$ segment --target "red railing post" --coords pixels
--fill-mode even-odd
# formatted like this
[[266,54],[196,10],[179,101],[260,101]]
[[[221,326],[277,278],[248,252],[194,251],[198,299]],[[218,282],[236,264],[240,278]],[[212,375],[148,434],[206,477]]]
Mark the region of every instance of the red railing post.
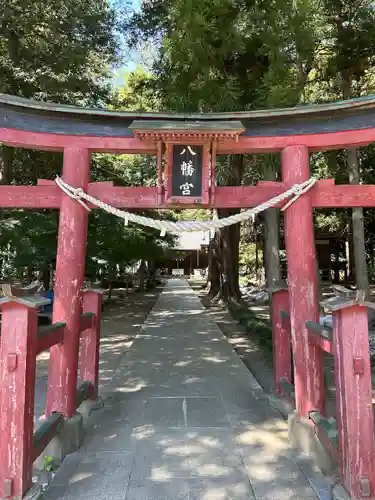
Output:
[[93,389],[91,396],[91,399],[95,399],[98,394],[99,372],[99,360],[100,338],[101,315],[102,301],[102,291],[89,290],[85,290],[83,298],[83,313],[91,312],[95,314],[91,327],[83,331],[81,335],[81,354],[80,377],[82,381],[88,381],[92,383]]
[[43,300],[33,303],[25,299],[2,299],[1,339],[0,346],[0,487],[0,498],[21,498],[31,485],[31,479],[34,418],[34,405],[38,325],[37,308],[47,301]]
[[271,303],[272,307],[271,311],[272,319],[273,360],[275,385],[276,395],[281,396],[283,391],[280,382],[281,378],[286,378],[291,384],[292,380],[291,363],[291,342],[290,329],[285,327],[285,325],[281,318],[281,311],[289,311],[289,296],[288,289],[286,285],[275,286],[269,290],[272,302]]
[[375,462],[374,423],[372,404],[372,391],[369,350],[367,303],[345,299],[332,299],[333,325],[333,350],[335,358],[336,403],[337,407],[336,414],[338,429],[340,464],[344,486],[351,497],[357,499],[375,497]]

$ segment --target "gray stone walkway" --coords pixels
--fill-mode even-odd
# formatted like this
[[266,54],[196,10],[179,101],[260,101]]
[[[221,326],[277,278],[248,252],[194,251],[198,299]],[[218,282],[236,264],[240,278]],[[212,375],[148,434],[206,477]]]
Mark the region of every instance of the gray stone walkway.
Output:
[[262,390],[231,347],[216,325],[208,316],[196,295],[184,280],[177,279],[169,281],[143,327],[102,393],[106,406],[92,414],[83,448],[65,459],[44,498],[48,500],[276,500],[325,500],[329,498],[328,487],[322,476],[315,472],[308,462],[297,456],[287,442],[287,425],[270,406]]

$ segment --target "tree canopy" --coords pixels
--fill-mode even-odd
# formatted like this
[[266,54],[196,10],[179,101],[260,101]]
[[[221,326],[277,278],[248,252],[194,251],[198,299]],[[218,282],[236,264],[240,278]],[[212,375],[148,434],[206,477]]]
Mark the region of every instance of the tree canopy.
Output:
[[[0,92],[42,100],[50,100],[55,102],[100,107],[136,109],[150,109],[153,105],[152,94],[147,91],[143,97],[139,88],[147,75],[140,71],[130,75],[120,91],[114,89],[111,80],[111,69],[122,61],[120,28],[127,11],[127,5],[122,2],[108,2],[104,0],[80,0],[73,2],[62,2],[58,0],[27,2],[20,0],[0,1]],[[155,260],[163,254],[174,239],[161,239],[157,232],[133,226],[124,227],[123,221],[96,210],[89,218],[86,274],[95,279],[99,275],[112,277],[141,260]],[[0,224],[0,240],[2,272],[3,277],[19,277],[34,270],[42,272],[53,267],[56,256],[57,242],[58,212],[51,210],[28,211],[14,210],[3,212]],[[35,184],[38,178],[53,179],[62,171],[62,154],[0,147],[0,164],[1,182],[17,184]],[[92,161],[92,180],[111,180],[120,185],[152,185],[156,178],[156,164],[154,158],[126,155],[118,156],[95,154]]]
[[96,105],[106,102],[111,89],[107,80],[112,65],[116,64],[120,58],[118,38],[116,34],[118,23],[117,12],[107,1],[97,0],[79,0],[72,2],[57,0],[25,2],[25,0],[0,0],[0,91],[7,93],[44,100],[49,99],[60,103]]
[[[157,49],[152,73],[154,78],[146,83],[157,95],[162,109],[181,111],[229,111],[288,106],[306,103],[319,103],[372,93],[374,89],[375,12],[373,1],[333,0],[203,0],[199,2],[188,0],[155,0],[142,2],[142,7],[127,24],[128,43],[133,47],[140,42],[151,41]],[[279,174],[279,160],[270,154],[256,157],[219,159],[218,183],[251,183],[260,178],[276,179]],[[334,177],[343,181],[363,178],[366,174],[362,167],[363,162],[373,161],[373,147],[359,151],[359,165],[355,154],[339,152],[312,155],[312,171],[320,177]],[[363,231],[354,216],[352,224],[347,210],[315,211],[317,227],[334,232]],[[232,267],[232,273],[237,274],[238,266],[232,262],[237,259],[238,245],[232,245],[239,236],[223,230],[216,246],[218,251],[219,269],[218,276],[225,282],[228,268]],[[225,249],[232,246],[229,261],[225,263]],[[368,234],[371,210],[366,212]],[[367,244],[367,254],[374,252]],[[366,256],[358,254],[357,262]],[[268,213],[263,219],[267,226]],[[226,210],[217,215],[228,215]]]
[[[127,3],[102,0],[80,0],[68,3],[55,0],[27,3],[23,0],[0,1],[0,91],[36,99],[137,111],[233,111],[325,102],[374,92],[375,12],[371,0],[187,0],[145,0],[131,17]],[[88,268],[92,274],[105,262],[107,270],[163,253],[166,247],[158,235],[142,228],[128,227],[103,213],[96,212],[90,216],[88,243]],[[5,211],[1,216],[0,239],[4,262],[18,271],[28,263],[40,266],[54,259],[58,215],[53,211],[39,211],[34,215],[21,211]],[[250,268],[255,253],[252,246],[258,237],[260,222],[268,233],[277,220],[270,213],[258,218],[256,231],[249,226],[228,228],[217,234],[212,244],[212,270],[219,287],[232,281],[231,289],[225,291],[226,296],[238,294],[239,252],[243,263]],[[56,153],[20,150],[0,147],[0,183],[33,184],[38,177],[52,179],[61,171],[62,155]],[[153,156],[94,154],[93,159],[92,181],[111,180],[120,185],[156,185],[156,162]],[[373,182],[374,147],[367,147],[353,153],[341,151],[311,154],[312,171],[320,177],[335,177],[338,182]],[[278,179],[280,166],[278,155],[223,156],[217,159],[217,181],[220,185],[253,184],[260,179]],[[114,89],[110,77],[112,68],[121,64],[124,51],[123,39],[132,52],[150,47],[154,62],[146,69],[141,67],[127,73],[123,86]],[[348,210],[316,210],[314,214],[317,228],[334,233],[347,234],[360,229]],[[373,211],[366,210],[364,224],[367,261],[374,260],[375,228]],[[206,218],[228,216],[232,211],[220,210],[216,213],[191,211],[168,213],[152,212],[151,216]],[[47,235],[44,245],[40,234]]]

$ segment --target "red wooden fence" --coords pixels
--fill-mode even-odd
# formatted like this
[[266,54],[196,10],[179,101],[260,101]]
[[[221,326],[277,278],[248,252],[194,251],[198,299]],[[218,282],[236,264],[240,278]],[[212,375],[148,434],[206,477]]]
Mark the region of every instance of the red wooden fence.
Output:
[[338,444],[341,473],[344,486],[352,498],[367,498],[375,496],[375,458],[374,425],[372,402],[372,392],[370,362],[367,307],[374,307],[375,304],[363,301],[360,297],[352,298],[337,297],[323,302],[324,306],[332,311],[333,320],[332,352],[335,359],[336,415],[338,430]]
[[[336,419],[326,418],[324,406],[309,412],[309,416],[316,428],[317,435],[328,450],[339,461],[342,481],[351,498],[362,499],[375,497],[375,449],[369,345],[367,307],[375,308],[375,303],[364,302],[362,292],[352,293],[348,290],[345,296],[337,296],[324,301],[321,305],[333,313],[333,330],[312,321],[306,321],[309,344],[314,346],[327,353],[334,356],[336,397]],[[293,392],[290,371],[291,367],[290,358],[290,324],[288,312],[284,309],[287,299],[286,287],[276,287],[272,291],[272,315],[275,366],[274,367],[276,391],[280,395]]]
[[289,318],[285,317],[282,311],[289,312],[289,293],[286,284],[280,284],[268,291],[272,294],[272,307],[271,311],[273,339],[273,362],[275,385],[276,395],[281,396],[283,392],[283,381],[292,382],[291,349],[290,322]]
[[[39,430],[34,433],[34,404],[37,355],[55,345],[63,345],[64,339],[65,323],[61,322],[38,328],[38,308],[51,301],[40,297],[29,297],[1,299],[2,311],[0,353],[0,410],[1,414],[0,425],[0,492],[0,498],[22,498],[31,485],[32,464],[56,434],[64,420],[63,413],[55,413],[45,420]],[[89,291],[84,294],[84,311],[81,316],[82,348],[80,371],[83,383],[77,390],[77,406],[87,397],[95,398],[97,394],[101,305],[101,293]]]

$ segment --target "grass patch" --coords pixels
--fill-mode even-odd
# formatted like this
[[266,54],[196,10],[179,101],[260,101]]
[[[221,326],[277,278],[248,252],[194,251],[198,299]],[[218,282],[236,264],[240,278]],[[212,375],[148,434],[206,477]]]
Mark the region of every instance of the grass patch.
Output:
[[245,326],[246,330],[249,335],[249,337],[257,343],[268,357],[272,358],[272,328],[269,321],[258,317],[250,310],[237,304],[230,302],[228,308],[233,318],[239,323]]
[[[256,314],[247,308],[231,301],[228,305],[228,310],[234,319],[245,327],[249,338],[257,344],[261,348],[266,360],[273,363],[272,354],[273,350],[272,337],[272,327],[270,321],[266,319],[258,317]],[[328,354],[323,354],[323,371],[324,385],[327,389],[333,386],[334,388],[334,380],[332,364],[332,357]],[[291,362],[292,366],[291,370],[292,378],[292,383],[294,383],[293,352],[291,353]],[[330,396],[327,393],[327,400]]]

